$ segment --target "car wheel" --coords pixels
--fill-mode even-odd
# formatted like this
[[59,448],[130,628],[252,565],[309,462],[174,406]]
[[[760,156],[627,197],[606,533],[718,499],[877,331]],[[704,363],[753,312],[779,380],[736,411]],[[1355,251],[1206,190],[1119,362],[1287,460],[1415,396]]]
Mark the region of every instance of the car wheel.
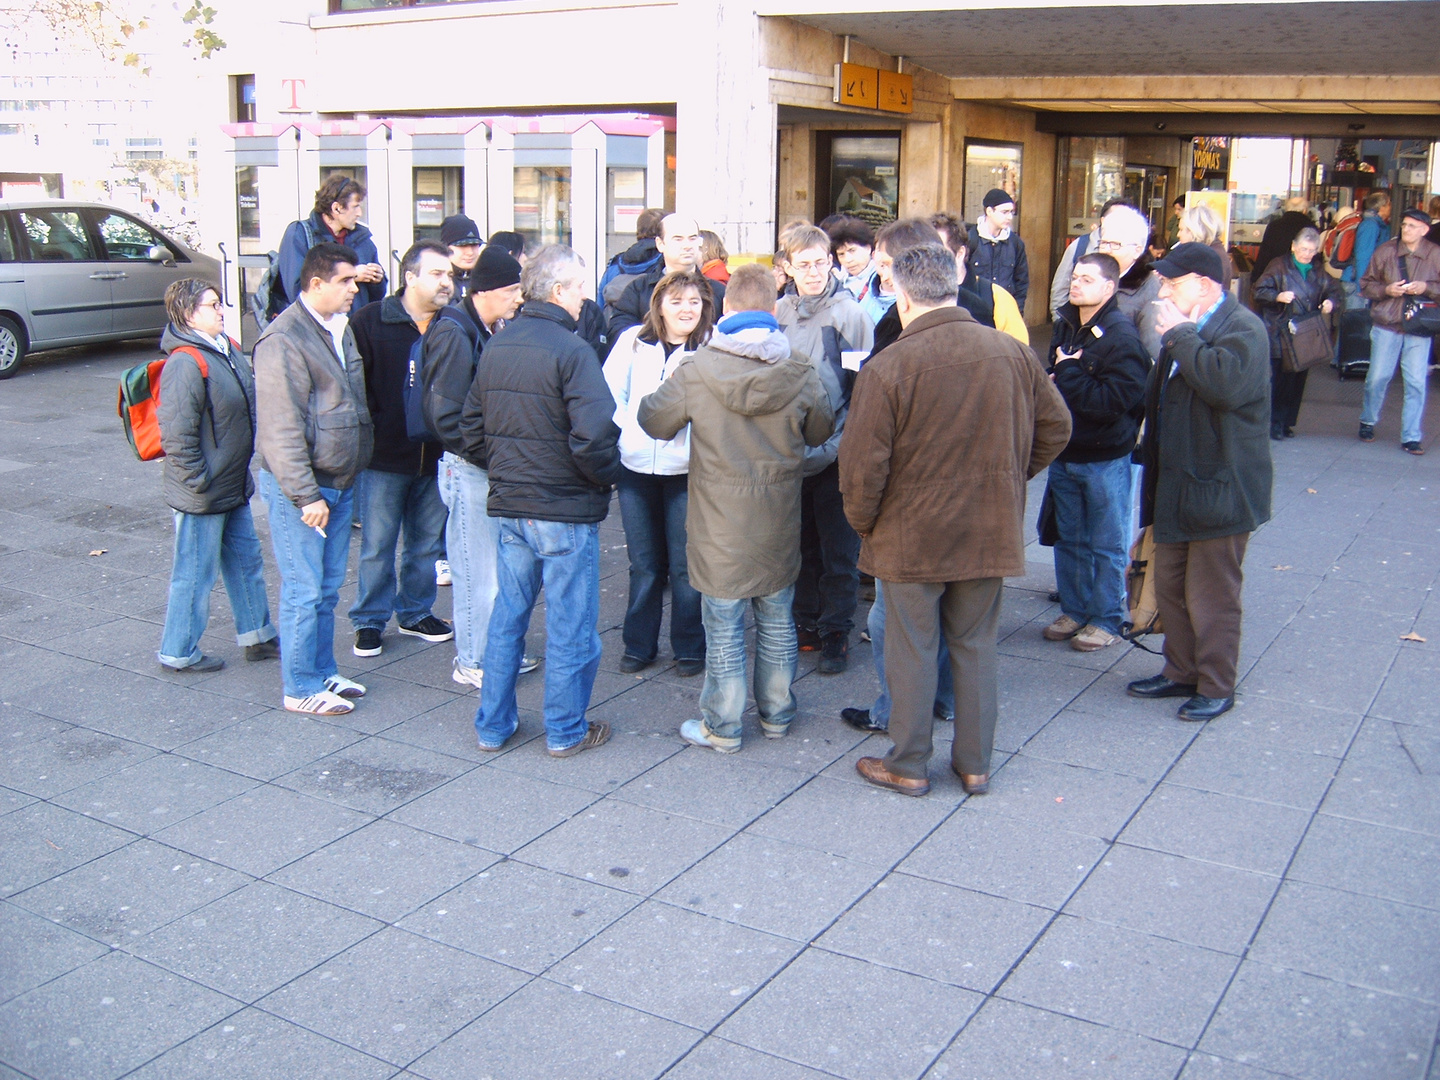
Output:
[[18,371],[26,350],[25,337],[20,327],[8,317],[0,316],[0,380],[12,377]]

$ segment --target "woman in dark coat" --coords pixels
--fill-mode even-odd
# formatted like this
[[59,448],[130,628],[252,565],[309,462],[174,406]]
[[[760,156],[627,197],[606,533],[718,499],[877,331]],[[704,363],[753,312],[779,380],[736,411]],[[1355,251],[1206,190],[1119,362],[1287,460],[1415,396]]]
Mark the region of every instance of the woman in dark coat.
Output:
[[236,624],[237,639],[249,661],[278,657],[278,634],[269,616],[261,551],[248,502],[255,489],[249,467],[254,448],[255,389],[253,371],[236,342],[225,334],[221,304],[216,286],[197,278],[172,282],[164,295],[169,323],[162,338],[161,348],[169,354],[161,375],[157,413],[164,457],[163,490],[166,503],[175,511],[175,544],[166,618],[159,655],[160,664],[171,671],[208,672],[224,667],[222,659],[204,655],[198,645],[208,623],[211,593],[217,574],[222,575]]
[[1282,363],[1282,339],[1289,319],[1317,310],[1329,314],[1343,295],[1339,281],[1324,271],[1322,258],[1317,256],[1320,240],[1319,233],[1312,227],[1300,231],[1292,243],[1290,253],[1271,260],[1255,283],[1252,294],[1268,330],[1272,369],[1271,439],[1278,440],[1293,436],[1308,372],[1286,372]]

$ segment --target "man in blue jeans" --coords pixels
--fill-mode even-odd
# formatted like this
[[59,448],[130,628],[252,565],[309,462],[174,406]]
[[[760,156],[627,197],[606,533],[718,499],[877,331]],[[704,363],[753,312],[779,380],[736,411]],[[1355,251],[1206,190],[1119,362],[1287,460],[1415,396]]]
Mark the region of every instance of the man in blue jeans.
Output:
[[[442,447],[437,442],[412,440],[407,426],[405,396],[412,350],[449,301],[453,290],[449,248],[436,241],[419,241],[407,250],[401,261],[402,292],[363,307],[351,321],[363,364],[375,444],[370,466],[363,472],[357,503],[365,524],[362,535],[356,598],[348,615],[355,630],[354,655],[367,657],[381,654],[383,630],[394,613],[400,633],[434,643],[453,639],[453,629],[431,612],[437,594],[434,564],[442,553],[446,511],[435,480]],[[397,590],[396,551],[403,528],[404,542]]]
[[600,659],[598,526],[608,513],[612,485],[621,471],[614,402],[593,349],[574,332],[584,300],[585,265],[566,245],[549,245],[527,262],[520,280],[524,304],[518,318],[486,343],[459,421],[463,457],[487,463],[490,488],[488,513],[499,520],[498,593],[490,620],[480,704],[474,721],[480,750],[500,751],[519,726],[515,688],[523,654],[525,632],[542,584],[547,598],[547,639],[544,719],[549,754],[564,758],[604,744],[610,737],[610,725],[585,717]]
[[281,578],[280,605],[281,662],[286,710],[324,716],[348,713],[366,688],[338,674],[333,648],[334,610],[348,560],[355,480],[371,459],[373,437],[363,367],[346,315],[357,292],[355,254],[338,244],[320,243],[309,250],[300,272],[303,289],[299,298],[267,326],[254,349],[260,492],[268,508],[271,534]]
[[833,432],[834,416],[830,399],[807,356],[794,356],[775,316],[775,285],[770,269],[750,263],[733,274],[723,299],[725,316],[706,345],[641,402],[636,419],[654,439],[668,440],[690,423],[690,449],[686,552],[691,582],[701,594],[701,615],[706,634],[706,680],[699,699],[702,718],[683,721],[679,734],[688,743],[732,754],[741,748],[741,718],[746,702],[744,623],[746,607],[753,607],[757,632],[754,690],[763,733],[770,738],[784,737],[796,712],[793,683],[798,649],[792,607],[800,565],[801,490],[806,447],[821,446]]

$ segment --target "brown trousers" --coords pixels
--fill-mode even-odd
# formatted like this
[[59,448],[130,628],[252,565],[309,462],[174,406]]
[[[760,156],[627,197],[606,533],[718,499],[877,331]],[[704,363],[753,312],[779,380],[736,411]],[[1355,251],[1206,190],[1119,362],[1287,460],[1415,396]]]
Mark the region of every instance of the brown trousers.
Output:
[[933,712],[938,680],[936,659],[942,631],[947,642],[955,689],[955,722],[952,763],[956,772],[988,775],[998,710],[997,667],[997,636],[1003,578],[940,583],[883,583],[886,622],[885,653],[886,682],[893,702],[888,731],[895,745],[885,759],[886,768],[899,775],[917,779],[926,777],[928,763],[933,751]]
[[1156,600],[1164,632],[1165,676],[1173,681],[1197,685],[1197,693],[1214,699],[1234,695],[1241,635],[1242,565],[1250,533],[1187,543],[1156,543],[1155,550]]

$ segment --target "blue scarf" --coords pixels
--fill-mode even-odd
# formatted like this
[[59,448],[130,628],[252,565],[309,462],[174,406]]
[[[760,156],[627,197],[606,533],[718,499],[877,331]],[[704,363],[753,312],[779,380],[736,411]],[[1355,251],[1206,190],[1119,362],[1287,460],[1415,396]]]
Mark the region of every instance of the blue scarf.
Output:
[[761,311],[742,311],[726,317],[717,324],[717,329],[723,334],[732,335],[748,329],[762,328],[777,332],[781,327],[772,313]]

